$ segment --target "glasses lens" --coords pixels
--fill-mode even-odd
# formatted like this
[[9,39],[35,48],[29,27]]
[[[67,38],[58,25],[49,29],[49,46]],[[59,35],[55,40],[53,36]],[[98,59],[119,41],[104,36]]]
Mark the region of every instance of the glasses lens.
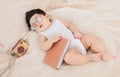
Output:
[[37,22],[41,22],[42,20],[42,16],[39,16],[36,20]]

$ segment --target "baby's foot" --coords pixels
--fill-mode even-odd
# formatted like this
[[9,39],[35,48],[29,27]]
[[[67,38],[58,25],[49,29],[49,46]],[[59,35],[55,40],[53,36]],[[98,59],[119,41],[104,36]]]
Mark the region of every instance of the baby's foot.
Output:
[[102,60],[105,61],[107,61],[112,60],[116,58],[117,57],[110,54],[103,54],[102,56]]
[[93,54],[89,55],[91,61],[97,62],[101,60],[101,54]]

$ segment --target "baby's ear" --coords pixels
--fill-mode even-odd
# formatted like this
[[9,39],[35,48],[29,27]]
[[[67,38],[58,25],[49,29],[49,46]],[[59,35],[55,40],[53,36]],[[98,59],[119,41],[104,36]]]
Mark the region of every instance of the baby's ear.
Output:
[[50,19],[50,17],[47,13],[45,16]]

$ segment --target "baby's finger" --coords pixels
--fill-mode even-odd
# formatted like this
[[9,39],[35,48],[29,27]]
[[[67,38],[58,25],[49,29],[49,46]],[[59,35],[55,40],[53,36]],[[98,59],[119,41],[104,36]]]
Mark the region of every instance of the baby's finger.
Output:
[[63,35],[59,34],[58,33],[58,37],[61,37]]
[[77,37],[78,36],[74,35],[74,38],[77,39]]

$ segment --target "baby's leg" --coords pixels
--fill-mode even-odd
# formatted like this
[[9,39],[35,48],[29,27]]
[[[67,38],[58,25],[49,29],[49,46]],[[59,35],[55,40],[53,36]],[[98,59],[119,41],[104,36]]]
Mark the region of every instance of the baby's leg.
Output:
[[83,38],[81,40],[83,43],[86,49],[90,49],[89,48],[95,53],[100,53],[102,57],[101,56],[102,60],[106,61],[114,58],[114,56],[110,54],[107,53],[103,45],[97,38],[98,37],[96,37],[92,35],[87,35],[83,36]]
[[96,62],[100,61],[101,57],[100,58],[100,54],[95,54],[83,55],[75,49],[74,48],[70,48],[69,50],[68,48],[68,51],[65,56],[64,60],[67,64],[74,65],[79,65],[84,64],[90,61],[95,61]]

